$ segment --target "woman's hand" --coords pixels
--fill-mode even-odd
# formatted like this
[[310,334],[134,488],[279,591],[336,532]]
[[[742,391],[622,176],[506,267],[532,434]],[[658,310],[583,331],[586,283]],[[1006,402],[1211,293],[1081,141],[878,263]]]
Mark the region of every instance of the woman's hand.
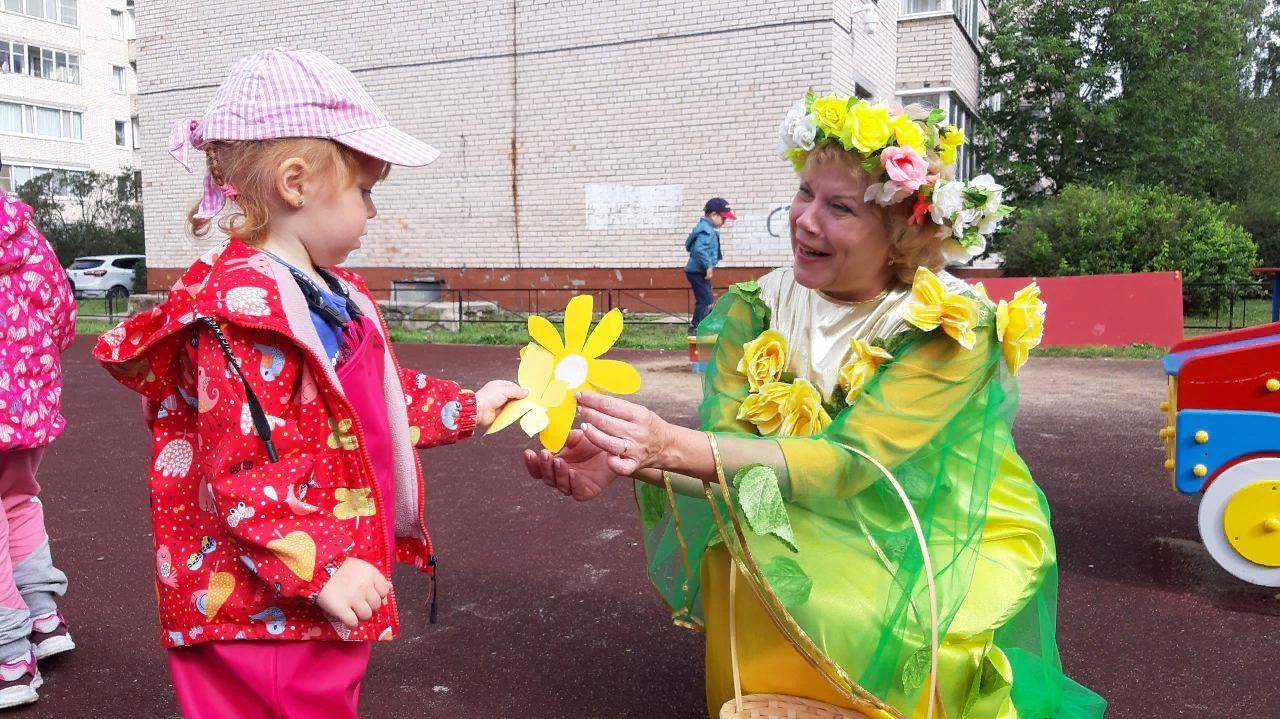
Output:
[[607,466],[618,475],[633,475],[639,470],[653,466],[668,468],[672,465],[676,428],[645,407],[622,399],[590,392],[584,392],[577,395],[579,411],[582,421],[581,430],[591,443],[608,453]]
[[566,495],[570,495],[579,501],[586,501],[597,496],[616,479],[617,475],[607,464],[609,454],[586,439],[581,430],[573,430],[568,436],[565,446],[557,456],[544,449],[538,452],[525,450],[524,457],[527,470],[531,476],[542,479],[547,486],[557,489]]

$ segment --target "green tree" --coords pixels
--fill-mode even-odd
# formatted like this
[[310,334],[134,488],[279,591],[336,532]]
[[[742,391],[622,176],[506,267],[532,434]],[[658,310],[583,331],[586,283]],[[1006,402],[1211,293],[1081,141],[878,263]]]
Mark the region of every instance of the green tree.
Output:
[[64,266],[79,256],[103,254],[143,254],[144,246],[140,180],[136,173],[127,170],[117,175],[89,172],[67,178],[50,173],[36,177],[16,189],[16,194],[33,208],[37,225],[47,237]]

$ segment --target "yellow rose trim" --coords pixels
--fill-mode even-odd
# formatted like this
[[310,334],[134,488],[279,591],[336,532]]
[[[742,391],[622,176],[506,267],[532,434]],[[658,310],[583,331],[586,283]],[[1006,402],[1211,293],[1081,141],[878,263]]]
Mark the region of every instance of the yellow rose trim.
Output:
[[927,332],[939,327],[966,349],[972,349],[976,341],[975,327],[978,321],[979,311],[978,301],[971,297],[946,291],[940,279],[924,266],[916,270],[912,289],[913,299],[907,306],[905,318],[909,323]]
[[1040,291],[1037,284],[1033,283],[1020,290],[1008,301],[1001,300],[996,310],[996,327],[997,337],[1002,343],[1002,353],[1012,373],[1016,374],[1028,359],[1030,350],[1039,345],[1043,338],[1043,334],[1046,305],[1039,297]]
[[765,385],[779,380],[786,367],[788,348],[785,336],[776,330],[765,330],[759,337],[742,345],[744,353],[735,370],[746,377],[752,391],[757,391]]
[[892,355],[885,349],[871,345],[862,339],[851,339],[852,357],[839,371],[839,384],[845,391],[845,402],[851,404],[881,365],[892,359]]

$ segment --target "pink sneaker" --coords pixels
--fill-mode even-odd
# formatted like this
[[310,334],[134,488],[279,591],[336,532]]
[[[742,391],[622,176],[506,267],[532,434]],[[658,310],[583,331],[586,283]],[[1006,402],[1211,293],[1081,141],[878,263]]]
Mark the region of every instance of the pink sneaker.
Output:
[[33,626],[30,639],[36,658],[42,660],[74,649],[75,645],[73,641],[61,612],[56,611],[33,618]]
[[0,709],[9,708],[32,703],[39,699],[36,690],[42,685],[42,678],[38,670],[34,650],[30,650],[25,657],[0,664]]

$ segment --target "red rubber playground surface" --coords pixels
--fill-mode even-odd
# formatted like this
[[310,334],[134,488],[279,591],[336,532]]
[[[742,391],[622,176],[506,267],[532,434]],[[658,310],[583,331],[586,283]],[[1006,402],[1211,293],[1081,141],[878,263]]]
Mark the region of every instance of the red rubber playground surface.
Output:
[[[430,523],[441,557],[440,622],[427,624],[426,581],[409,570],[395,575],[406,630],[400,640],[377,648],[361,702],[365,717],[694,718],[704,716],[700,636],[671,626],[643,574],[638,523],[628,488],[616,486],[601,500],[579,505],[525,476],[517,453],[527,442],[516,429],[427,453]],[[1280,705],[1272,662],[1280,604],[1272,591],[1240,585],[1212,564],[1196,541],[1196,500],[1171,492],[1158,435],[1163,384],[1158,363],[1149,361],[1036,359],[1022,373],[1024,399],[1016,431],[1022,452],[1052,502],[1062,570],[1060,642],[1068,673],[1110,698],[1113,718],[1232,716],[1278,717]],[[117,386],[89,357],[90,338],[84,337],[66,354],[66,410],[71,426],[49,453],[41,477],[55,560],[72,579],[63,607],[80,648],[41,667],[47,676],[40,703],[13,714],[26,717],[177,717],[157,629],[146,486],[147,443],[136,396]],[[399,347],[403,363],[475,387],[490,378],[514,376],[514,348],[410,345]],[[692,422],[697,385],[676,353],[618,353],[641,367],[647,382],[641,398],[671,421]]]

